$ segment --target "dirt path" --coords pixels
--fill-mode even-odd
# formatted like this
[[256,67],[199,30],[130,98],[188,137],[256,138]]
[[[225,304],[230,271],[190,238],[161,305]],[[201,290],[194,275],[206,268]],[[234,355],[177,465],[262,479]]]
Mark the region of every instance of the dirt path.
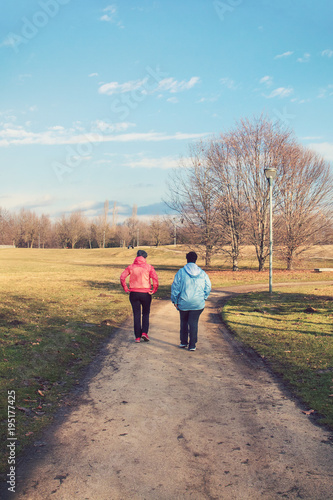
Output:
[[249,356],[232,338],[220,323],[216,305],[227,294],[241,291],[234,287],[224,291],[214,291],[200,320],[198,349],[194,353],[179,349],[179,321],[177,312],[170,302],[154,302],[151,318],[150,343],[134,344],[131,319],[119,329],[92,365],[73,409],[59,425],[52,426],[43,438],[45,446],[39,447],[21,463],[18,471],[20,491],[8,498],[31,500],[61,499],[100,500],[154,499],[158,500],[195,499],[255,500],[280,498],[322,500],[333,499],[333,447],[330,433],[314,425],[269,373],[257,356]]

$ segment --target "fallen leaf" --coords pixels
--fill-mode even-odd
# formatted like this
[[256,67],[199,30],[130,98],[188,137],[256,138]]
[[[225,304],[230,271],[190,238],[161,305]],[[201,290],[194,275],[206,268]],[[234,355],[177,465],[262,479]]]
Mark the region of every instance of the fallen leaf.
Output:
[[312,409],[308,411],[302,411],[302,413],[306,415],[310,415],[314,413],[315,410]]
[[44,393],[40,390],[38,390],[38,394],[39,394],[44,397]]

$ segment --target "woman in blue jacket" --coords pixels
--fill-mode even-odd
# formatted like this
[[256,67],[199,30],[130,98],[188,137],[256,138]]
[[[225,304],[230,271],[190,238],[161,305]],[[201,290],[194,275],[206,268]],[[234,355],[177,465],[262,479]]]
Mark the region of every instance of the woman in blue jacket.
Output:
[[196,265],[197,255],[195,252],[191,251],[186,255],[187,263],[183,268],[179,270],[175,276],[171,289],[171,300],[180,313],[180,348],[187,348],[191,351],[195,351],[196,347],[198,330],[198,320],[205,306],[205,302],[210,294],[211,288],[211,283],[207,273]]

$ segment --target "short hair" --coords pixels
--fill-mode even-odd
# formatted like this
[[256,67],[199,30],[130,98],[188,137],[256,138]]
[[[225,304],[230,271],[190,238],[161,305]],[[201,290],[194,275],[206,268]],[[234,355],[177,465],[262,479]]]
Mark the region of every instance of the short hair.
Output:
[[190,252],[186,254],[187,263],[195,263],[197,259],[197,254],[193,251]]
[[145,258],[147,258],[148,255],[146,251],[142,250],[138,250],[137,253],[137,257],[141,256]]

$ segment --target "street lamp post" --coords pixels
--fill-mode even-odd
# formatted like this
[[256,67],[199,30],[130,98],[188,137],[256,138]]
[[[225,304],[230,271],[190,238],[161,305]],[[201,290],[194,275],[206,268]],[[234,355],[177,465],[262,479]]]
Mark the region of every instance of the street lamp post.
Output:
[[171,220],[173,220],[174,232],[174,246],[176,246],[177,240],[177,232],[176,219],[175,217]]
[[276,176],[276,168],[264,168],[265,175],[269,183],[269,196],[270,200],[269,223],[270,242],[269,247],[269,292],[271,295],[272,291],[273,269],[273,235],[272,212],[272,191],[273,181]]

